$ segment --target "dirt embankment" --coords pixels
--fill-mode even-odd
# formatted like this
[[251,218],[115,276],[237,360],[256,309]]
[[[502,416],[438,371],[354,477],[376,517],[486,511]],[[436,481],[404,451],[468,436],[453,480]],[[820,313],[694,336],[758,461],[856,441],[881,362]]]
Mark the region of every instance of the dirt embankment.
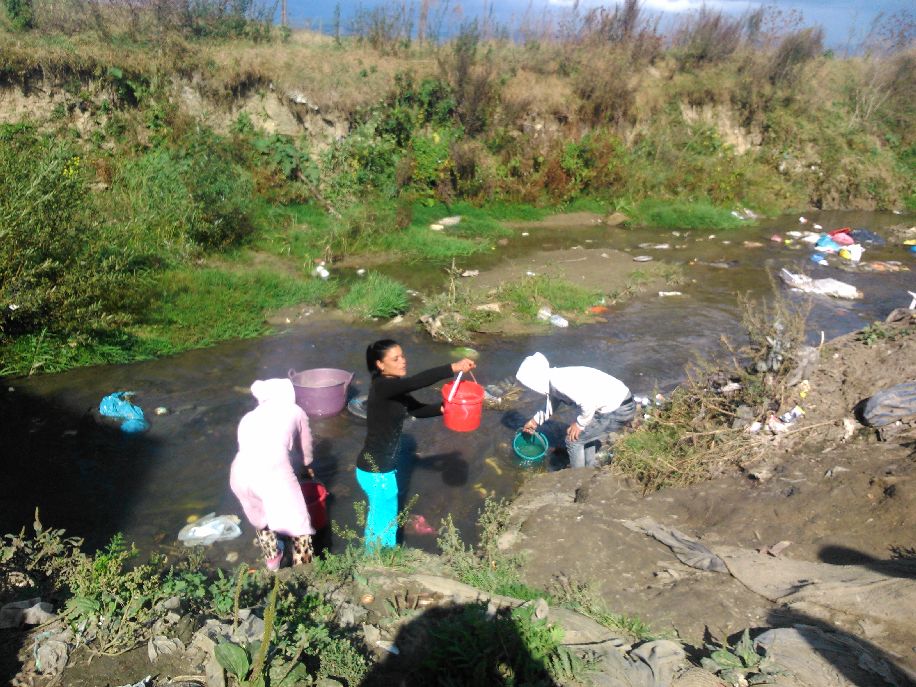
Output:
[[[767,444],[749,465],[712,481],[641,496],[641,487],[609,469],[552,472],[531,479],[513,504],[512,527],[501,542],[508,551],[527,553],[526,576],[530,585],[547,585],[558,575],[593,584],[613,611],[643,618],[655,631],[676,633],[689,644],[701,646],[705,629],[720,638],[751,628],[821,625],[881,651],[889,660],[916,673],[916,626],[895,620],[895,606],[916,598],[916,551],[912,528],[916,517],[916,454],[912,426],[882,442],[875,431],[855,421],[853,406],[881,389],[916,378],[916,317],[907,313],[903,320],[825,343],[818,368],[809,378],[810,392],[798,399],[808,413],[787,434],[760,439]],[[760,594],[761,587],[740,574],[703,571],[680,562],[669,547],[623,523],[646,518],[694,538],[714,553],[732,555],[739,548],[762,566],[814,564],[817,577],[798,582],[801,589],[838,575],[849,584],[835,583],[816,601]],[[843,604],[852,587],[858,595],[879,588],[894,589],[886,608],[858,609]],[[773,556],[765,550],[781,542],[780,551]]]

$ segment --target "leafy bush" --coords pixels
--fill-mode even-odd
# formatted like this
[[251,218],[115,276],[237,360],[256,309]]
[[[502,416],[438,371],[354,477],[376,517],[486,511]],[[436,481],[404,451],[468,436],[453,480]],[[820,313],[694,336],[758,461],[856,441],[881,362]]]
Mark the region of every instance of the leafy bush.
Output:
[[118,232],[109,231],[99,222],[97,209],[88,187],[87,175],[82,157],[66,144],[39,136],[29,127],[5,126],[0,129],[0,254],[0,340],[44,331],[57,332],[87,331],[129,321],[146,296],[142,268],[133,263],[134,255]]
[[31,29],[34,24],[34,9],[32,0],[4,0],[4,4],[6,11],[11,23],[15,29],[21,31]]
[[353,311],[366,318],[390,318],[405,312],[409,306],[409,300],[406,287],[398,281],[379,273],[371,272],[363,279],[354,284],[340,302],[340,306],[346,310]]
[[181,142],[181,148],[178,157],[182,165],[183,180],[195,205],[194,218],[189,228],[190,238],[200,245],[212,248],[220,248],[236,244],[251,234],[253,227],[251,214],[252,208],[253,187],[249,174],[232,158],[230,148],[222,138],[208,129],[200,128],[192,131]]
[[647,200],[642,202],[634,209],[633,218],[634,223],[648,226],[684,229],[714,229],[721,230],[738,228],[747,224],[731,214],[728,209],[717,207],[707,202],[692,202]]

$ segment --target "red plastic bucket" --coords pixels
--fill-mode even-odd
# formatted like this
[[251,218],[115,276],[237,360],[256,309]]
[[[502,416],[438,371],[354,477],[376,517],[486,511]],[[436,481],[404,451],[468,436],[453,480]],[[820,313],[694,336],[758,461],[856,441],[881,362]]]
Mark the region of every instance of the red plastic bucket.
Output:
[[464,432],[474,431],[479,427],[483,405],[484,395],[484,388],[475,382],[462,380],[458,383],[458,387],[450,402],[448,397],[455,382],[450,382],[443,387],[442,392],[444,403],[444,425],[453,431]]
[[321,482],[315,481],[306,481],[301,483],[301,487],[303,495],[312,525],[316,530],[320,530],[327,526],[328,522],[327,508],[326,503],[329,493],[325,486]]

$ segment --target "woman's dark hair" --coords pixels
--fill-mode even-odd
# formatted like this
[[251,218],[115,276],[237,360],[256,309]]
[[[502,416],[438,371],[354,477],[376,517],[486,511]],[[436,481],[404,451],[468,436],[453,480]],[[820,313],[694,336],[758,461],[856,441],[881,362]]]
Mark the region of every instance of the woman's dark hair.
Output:
[[380,371],[375,363],[383,359],[388,350],[399,345],[395,340],[389,339],[382,339],[376,341],[367,347],[366,352],[366,362],[368,370],[373,377],[380,375]]

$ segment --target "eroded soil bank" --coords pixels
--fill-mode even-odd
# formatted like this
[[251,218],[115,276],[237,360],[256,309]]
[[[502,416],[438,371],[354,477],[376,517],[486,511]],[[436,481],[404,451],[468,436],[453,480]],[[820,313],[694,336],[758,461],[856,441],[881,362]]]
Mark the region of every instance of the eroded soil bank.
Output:
[[[559,576],[593,584],[614,611],[641,617],[658,632],[675,634],[691,645],[701,645],[704,631],[721,638],[752,628],[822,625],[882,651],[895,662],[916,674],[916,636],[910,604],[905,623],[893,606],[916,600],[916,560],[912,528],[916,515],[916,455],[912,425],[885,441],[855,420],[853,406],[880,390],[916,377],[916,320],[908,314],[903,320],[882,326],[880,339],[854,332],[823,345],[818,370],[810,377],[811,393],[799,401],[808,412],[786,435],[760,436],[760,452],[718,479],[684,488],[669,488],[642,496],[641,487],[609,468],[541,474],[528,481],[513,505],[513,528],[501,540],[506,551],[526,553],[526,581],[533,586],[548,586]],[[773,600],[754,591],[733,574],[699,570],[680,562],[668,546],[623,524],[645,518],[693,537],[714,552],[724,555],[736,547],[759,559],[760,566],[811,562],[822,577],[837,573],[847,580],[819,599]],[[850,608],[841,598],[852,590],[859,594],[865,586],[856,580],[866,572],[885,577],[868,585],[892,584],[895,593],[875,608]],[[774,557],[765,550],[781,542],[791,542]],[[801,586],[821,581],[814,577]]]

